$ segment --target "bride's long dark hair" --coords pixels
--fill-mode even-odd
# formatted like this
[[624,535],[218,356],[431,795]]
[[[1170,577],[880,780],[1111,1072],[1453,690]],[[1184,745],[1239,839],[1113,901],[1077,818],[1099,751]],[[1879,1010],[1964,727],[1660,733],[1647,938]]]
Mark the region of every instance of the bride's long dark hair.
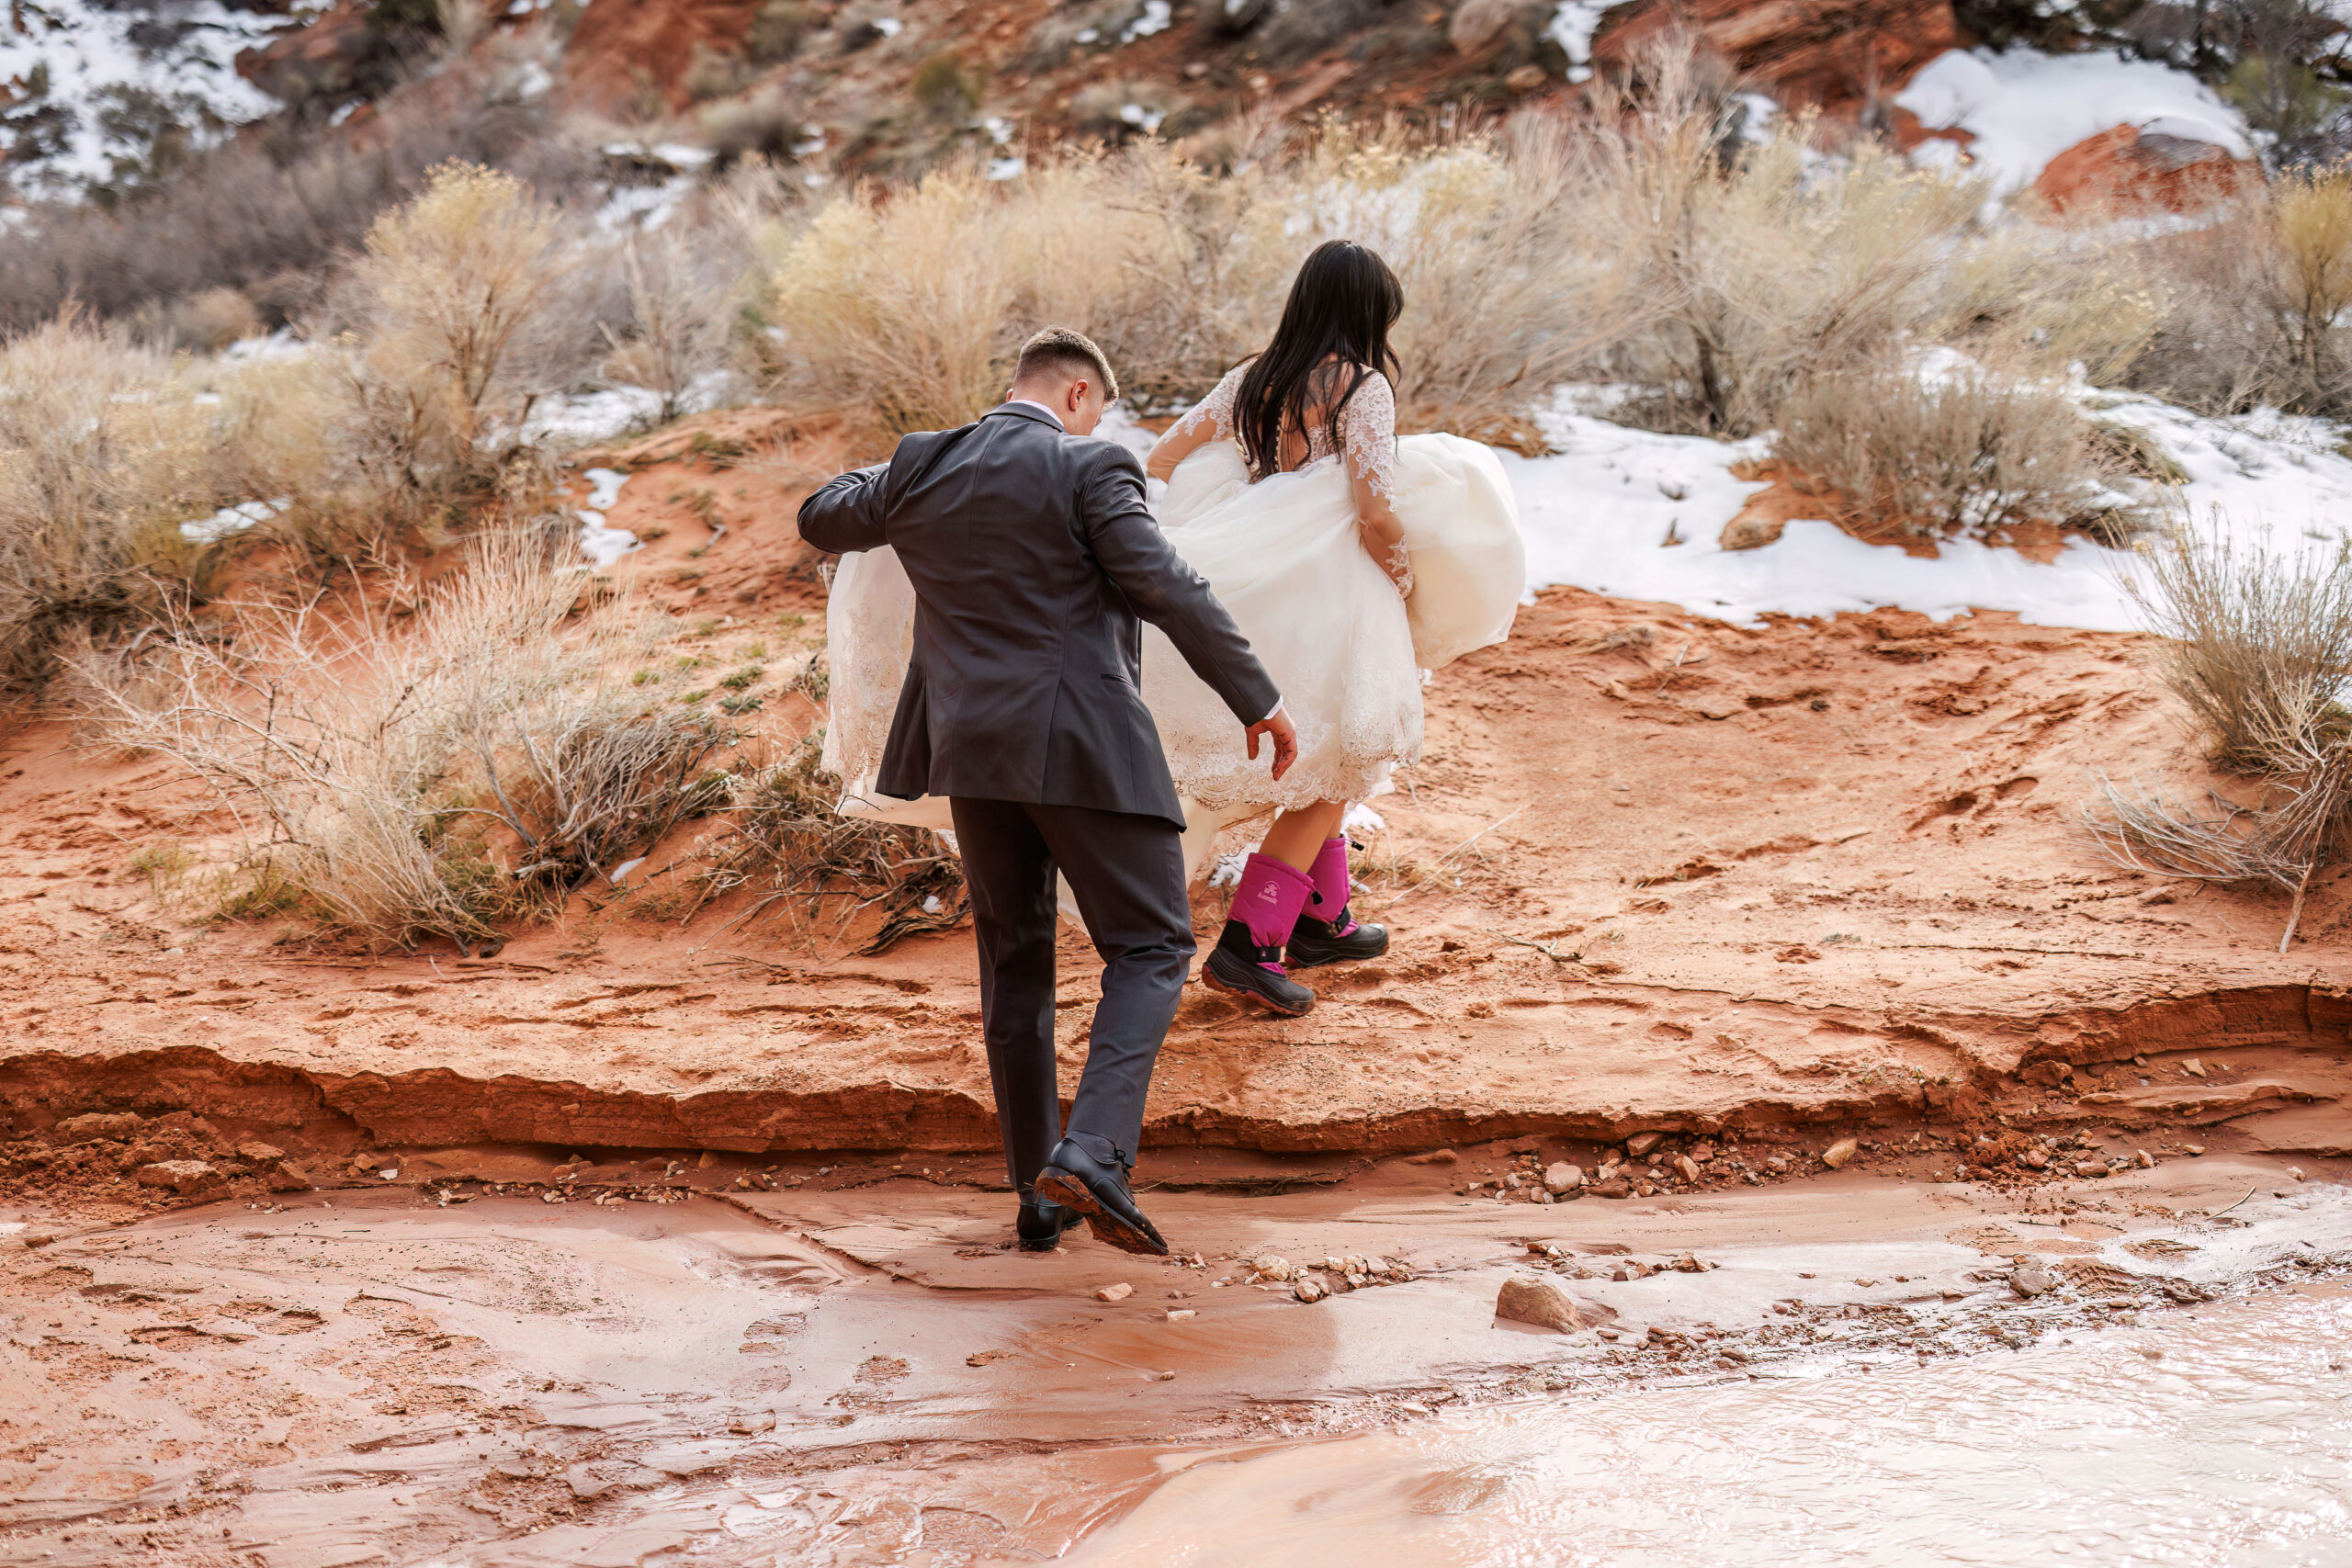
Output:
[[1309,411],[1320,406],[1332,450],[1340,447],[1339,418],[1348,401],[1376,369],[1395,380],[1397,366],[1387,337],[1402,309],[1403,292],[1395,274],[1374,251],[1351,240],[1333,240],[1316,247],[1297,273],[1272,342],[1248,365],[1236,400],[1235,416],[1242,447],[1255,479],[1280,472],[1284,430],[1306,431]]

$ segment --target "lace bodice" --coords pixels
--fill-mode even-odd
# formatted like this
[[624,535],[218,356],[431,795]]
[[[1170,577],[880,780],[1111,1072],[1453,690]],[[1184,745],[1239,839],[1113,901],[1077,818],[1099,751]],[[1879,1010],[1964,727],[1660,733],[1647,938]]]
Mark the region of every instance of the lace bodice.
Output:
[[[1376,371],[1371,373],[1340,411],[1338,422],[1340,447],[1350,471],[1383,500],[1393,503],[1396,498],[1396,408],[1393,389],[1385,377]],[[1214,439],[1233,439],[1237,437],[1236,402],[1247,364],[1230,370],[1205,399],[1184,415],[1161,439],[1165,441],[1197,434],[1205,423]],[[1317,421],[1306,429],[1307,458],[1302,468],[1334,455],[1328,422]]]

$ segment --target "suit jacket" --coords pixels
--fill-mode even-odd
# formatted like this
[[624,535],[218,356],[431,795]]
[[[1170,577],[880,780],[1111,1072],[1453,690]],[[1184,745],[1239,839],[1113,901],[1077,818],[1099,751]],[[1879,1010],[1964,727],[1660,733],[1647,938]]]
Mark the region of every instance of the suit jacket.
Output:
[[1045,411],[1011,403],[958,430],[905,435],[888,463],[840,475],[810,495],[798,511],[801,536],[819,548],[838,553],[892,546],[917,592],[912,656],[876,784],[881,793],[1082,807],[1183,820],[1158,733],[1140,691],[1140,618],[1157,626],[1245,727],[1268,716],[1280,698],[1274,684],[1204,581],[1178,557],[1146,508],[1142,466],[1131,452],[1109,441],[1069,435]]

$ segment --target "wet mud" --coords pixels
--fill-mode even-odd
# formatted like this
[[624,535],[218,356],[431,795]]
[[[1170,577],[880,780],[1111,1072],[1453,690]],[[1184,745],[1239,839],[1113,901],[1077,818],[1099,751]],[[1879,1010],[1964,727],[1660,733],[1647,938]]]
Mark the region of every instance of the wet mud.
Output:
[[[0,1562],[167,1564],[955,1563],[1043,1560],[1283,1562],[1253,1457],[1354,1433],[1426,1447],[1420,1429],[1456,1420],[1634,1419],[1619,1398],[1699,1400],[1787,1380],[1925,1376],[2098,1329],[2160,1334],[2195,1314],[2326,1284],[2352,1257],[2352,1214],[2321,1165],[2216,1152],[2115,1177],[2017,1190],[1841,1173],[1714,1194],[1532,1205],[1461,1194],[1445,1168],[1387,1162],[1319,1187],[1163,1190],[1149,1200],[1182,1256],[1141,1260],[1080,1238],[1043,1258],[1009,1249],[1006,1197],[899,1174],[854,1188],[584,1199],[505,1182],[289,1192],[97,1224],[56,1208],[16,1213],[0,1236]],[[1593,1326],[1562,1334],[1497,1317],[1497,1295],[1508,1280],[1552,1280],[1583,1305]],[[1353,1257],[1405,1266],[1307,1305],[1264,1267]],[[1229,1531],[1167,1501],[1210,1461],[1237,1481]],[[1361,1518],[1325,1521],[1341,1539],[1390,1506],[1363,1493]],[[1475,1534],[1445,1561],[1494,1561]],[[1510,1161],[1501,1148],[1464,1151],[1472,1169]],[[1209,1544],[1183,1556],[1171,1517]]]

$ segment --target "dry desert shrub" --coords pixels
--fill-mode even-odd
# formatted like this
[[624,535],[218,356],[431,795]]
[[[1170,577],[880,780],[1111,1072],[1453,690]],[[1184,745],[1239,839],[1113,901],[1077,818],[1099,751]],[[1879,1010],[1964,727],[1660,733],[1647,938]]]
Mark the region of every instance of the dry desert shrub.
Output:
[[534,403],[570,378],[579,323],[567,313],[567,286],[581,260],[554,211],[511,175],[454,163],[435,169],[416,198],[376,221],[340,286],[335,314],[351,460],[383,496],[435,500],[485,492],[524,446],[522,432]]
[[73,312],[0,344],[0,683],[17,687],[45,675],[61,637],[153,613],[190,590],[201,557],[177,531],[180,521],[210,506],[220,435],[215,415],[169,362]]
[[429,170],[458,160],[506,170],[549,199],[585,191],[599,164],[597,152],[558,118],[556,95],[526,96],[515,90],[537,50],[526,29],[495,35],[476,56],[443,60],[380,101],[364,136],[318,135],[314,118],[259,125],[200,153],[151,190],[115,203],[46,201],[11,209],[13,220],[0,234],[0,330],[24,330],[77,302],[106,320],[141,318],[179,344],[243,325],[224,299],[198,305],[213,289],[241,290],[269,324],[313,311],[341,262],[384,211],[416,194]]
[[724,378],[730,365],[738,278],[721,255],[717,265],[707,265],[704,240],[674,227],[632,235],[621,242],[619,261],[628,304],[627,323],[617,333],[609,322],[600,327],[606,347],[600,368],[610,384],[647,389],[660,396],[654,420],[665,423],[685,413],[714,379]]
[[90,725],[104,742],[168,758],[212,786],[250,829],[249,880],[227,903],[231,911],[299,910],[330,931],[380,946],[443,935],[465,944],[495,941],[501,922],[547,910],[590,878],[610,879],[625,859],[725,798],[726,780],[709,762],[732,737],[707,715],[647,702],[622,669],[652,634],[615,603],[573,618],[579,582],[526,535],[513,531],[477,541],[469,566],[419,594],[413,615],[399,617],[368,598],[236,606],[228,630],[182,618],[132,654],[90,654],[76,661]]
[[2018,368],[1995,367],[1949,353],[1923,364],[1857,364],[1832,374],[1801,376],[1781,405],[1776,451],[1786,462],[1854,501],[1849,526],[1893,529],[1928,538],[1988,536],[2037,519],[2117,534],[2120,497],[2103,482],[2106,465],[2091,427],[2066,388]]
[[698,878],[696,905],[747,888],[756,896],[741,919],[747,923],[772,908],[781,908],[805,936],[838,937],[869,911],[878,911],[878,922],[858,949],[864,954],[878,953],[908,935],[951,929],[969,913],[960,861],[929,830],[841,815],[835,808],[842,792],[840,779],[821,766],[822,736],[814,733],[800,739],[781,761],[738,773],[731,786],[732,827],[702,848],[707,865]]
[[2222,528],[2198,535],[2182,526],[2151,555],[2147,581],[2132,584],[2157,637],[2155,668],[2193,718],[2217,766],[2260,787],[2262,803],[2248,807],[2210,791],[2210,809],[2197,810],[2147,787],[2122,788],[2101,776],[2103,809],[2086,812],[2086,824],[2102,849],[2120,864],[2178,878],[2267,886],[2294,896],[2280,951],[2288,949],[2312,873],[2342,857],[2352,825],[2352,712],[2345,702],[2352,677],[2352,544],[2289,555],[2231,539]]
[[2339,416],[2352,408],[2352,169],[2340,164],[2283,173],[2210,222],[2142,243],[2137,258],[2161,284],[2165,305],[2150,351],[2132,370],[2132,384],[2210,412],[2237,412],[2265,403],[2299,412]]
[[1383,251],[1406,284],[1401,396],[1408,421],[1457,430],[1493,431],[1623,327],[1621,276],[1574,200],[1577,167],[1562,130],[1530,124],[1510,136],[1415,150],[1399,136],[1329,129],[1293,153],[1263,156],[1230,175],[1212,172],[1160,142],[1035,163],[1017,179],[990,181],[978,165],[944,169],[894,195],[865,187],[824,206],[775,262],[772,312],[784,341],[774,381],[780,394],[872,415],[888,433],[965,422],[1001,399],[1013,349],[1041,323],[1074,323],[1099,338],[1129,385],[1148,397],[1196,395],[1269,335],[1297,263],[1323,239],[1350,234]]

